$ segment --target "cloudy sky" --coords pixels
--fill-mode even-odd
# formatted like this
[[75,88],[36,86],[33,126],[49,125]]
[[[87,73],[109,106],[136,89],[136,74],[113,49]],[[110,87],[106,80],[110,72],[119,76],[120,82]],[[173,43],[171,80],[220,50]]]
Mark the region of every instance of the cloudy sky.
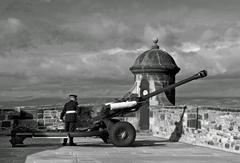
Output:
[[0,101],[9,100],[9,98],[18,99],[23,99],[43,97],[64,97],[69,93],[76,93],[81,97],[112,96],[117,97],[123,95],[131,86],[133,82],[133,76],[129,70],[136,57],[151,46],[153,38],[158,37],[160,48],[169,51],[182,71],[177,75],[177,80],[206,68],[210,74],[208,78],[177,89],[177,96],[240,96],[240,1],[236,0],[137,0],[18,0],[0,0]]

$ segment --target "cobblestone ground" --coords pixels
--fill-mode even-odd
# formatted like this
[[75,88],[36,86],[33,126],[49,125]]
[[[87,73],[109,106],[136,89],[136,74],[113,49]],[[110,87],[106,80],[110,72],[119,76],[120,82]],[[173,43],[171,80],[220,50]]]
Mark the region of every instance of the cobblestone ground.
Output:
[[21,162],[34,163],[45,162],[49,163],[53,162],[62,163],[72,162],[95,163],[153,163],[157,162],[178,163],[187,163],[185,162],[194,163],[215,163],[213,162],[220,163],[233,162],[239,163],[240,155],[217,150],[194,146],[182,143],[170,143],[163,139],[149,136],[138,136],[134,147],[115,147],[110,144],[104,144],[100,139],[92,138],[77,138],[75,140],[79,146],[71,147],[68,146],[64,147],[60,146],[60,139],[28,139],[23,147],[12,148],[8,142],[8,137],[0,137],[0,162],[9,163]]

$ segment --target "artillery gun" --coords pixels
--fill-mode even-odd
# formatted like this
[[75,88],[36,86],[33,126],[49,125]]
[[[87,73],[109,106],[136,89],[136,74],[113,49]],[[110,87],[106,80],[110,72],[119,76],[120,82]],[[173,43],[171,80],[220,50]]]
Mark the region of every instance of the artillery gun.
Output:
[[136,131],[132,124],[128,122],[121,121],[117,118],[125,115],[129,113],[138,111],[147,101],[150,98],[166,91],[200,78],[207,77],[207,71],[203,70],[198,73],[190,77],[168,86],[145,95],[139,97],[133,94],[131,94],[128,96],[110,103],[106,103],[99,106],[93,107],[93,111],[100,111],[96,116],[92,116],[90,120],[91,122],[89,126],[85,129],[80,131],[70,133],[62,132],[41,132],[36,130],[34,131],[24,130],[20,130],[16,126],[12,131],[10,143],[14,146],[18,144],[22,144],[25,138],[30,137],[50,137],[67,138],[68,136],[73,137],[85,137],[96,136],[102,139],[106,143],[111,143],[117,146],[130,146],[134,143],[136,136]]

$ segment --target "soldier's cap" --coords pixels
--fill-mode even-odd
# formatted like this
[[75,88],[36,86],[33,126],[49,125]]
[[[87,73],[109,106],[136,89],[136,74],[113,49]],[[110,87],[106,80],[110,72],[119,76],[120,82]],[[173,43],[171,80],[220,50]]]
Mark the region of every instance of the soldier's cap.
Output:
[[77,98],[77,95],[71,94],[68,96],[71,97]]

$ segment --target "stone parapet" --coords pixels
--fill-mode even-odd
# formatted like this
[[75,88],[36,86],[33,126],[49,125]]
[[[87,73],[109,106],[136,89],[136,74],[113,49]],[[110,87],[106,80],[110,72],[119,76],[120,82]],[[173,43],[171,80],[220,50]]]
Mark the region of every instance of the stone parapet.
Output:
[[[151,128],[154,136],[157,136],[166,138],[170,138],[174,132],[179,131],[182,133],[179,141],[195,145],[197,145],[229,151],[233,152],[240,153],[240,110],[232,109],[227,109],[211,107],[201,106],[187,106],[184,115],[182,116],[183,111],[183,107],[173,106],[175,107],[161,107],[153,109],[153,115],[152,124]],[[181,127],[176,130],[176,122],[180,122],[181,115],[182,117]]]

